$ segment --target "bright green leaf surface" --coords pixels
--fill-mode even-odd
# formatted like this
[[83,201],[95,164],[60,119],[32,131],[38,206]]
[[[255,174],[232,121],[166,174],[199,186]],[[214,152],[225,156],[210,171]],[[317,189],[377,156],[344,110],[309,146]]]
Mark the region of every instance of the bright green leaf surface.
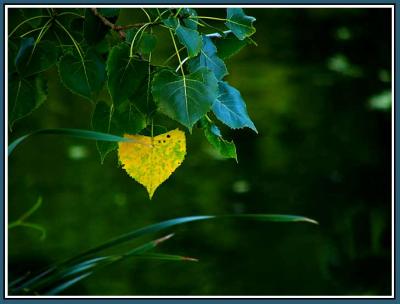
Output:
[[213,72],[217,80],[222,80],[223,77],[228,74],[228,72],[224,62],[217,55],[217,50],[214,44],[210,38],[203,36],[203,46],[200,53],[197,57],[192,59],[188,62],[189,68],[191,72],[195,72],[198,68],[203,67],[207,68]]
[[253,17],[245,15],[243,9],[239,8],[227,8],[227,17],[226,26],[235,34],[238,39],[243,40],[247,37],[249,37],[255,33],[256,29],[254,28],[252,23],[257,19]]
[[152,91],[155,102],[159,106],[159,110],[171,118],[179,122],[190,129],[202,117],[207,113],[216,99],[217,95],[217,80],[212,72],[205,68],[200,68],[194,73],[183,76],[180,76],[173,72],[168,70],[163,70],[153,77]]
[[219,82],[218,87],[218,97],[216,101],[213,105],[212,109],[217,118],[231,128],[235,129],[240,128],[246,127],[251,128],[253,131],[258,132],[254,124],[248,115],[245,102],[244,102],[239,91],[225,82]]

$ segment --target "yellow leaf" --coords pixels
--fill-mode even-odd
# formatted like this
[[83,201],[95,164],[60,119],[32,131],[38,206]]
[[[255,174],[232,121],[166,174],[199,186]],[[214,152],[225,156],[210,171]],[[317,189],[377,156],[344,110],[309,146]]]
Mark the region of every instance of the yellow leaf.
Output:
[[144,186],[145,186],[151,199],[157,187],[167,179],[183,161],[186,153],[186,145],[185,132],[176,129],[154,137],[139,135],[134,135],[124,134],[124,137],[134,139],[136,142],[119,142],[119,150],[118,148],[119,159],[123,167],[131,177]]

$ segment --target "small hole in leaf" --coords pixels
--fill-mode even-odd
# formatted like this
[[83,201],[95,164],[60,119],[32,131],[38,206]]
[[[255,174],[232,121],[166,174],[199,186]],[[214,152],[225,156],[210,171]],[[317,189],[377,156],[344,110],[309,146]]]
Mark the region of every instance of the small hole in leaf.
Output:
[[170,138],[170,135],[169,134],[165,137]]
[[160,139],[159,141],[158,139],[158,143],[161,143]]
[[167,141],[163,140],[163,144],[164,143]]

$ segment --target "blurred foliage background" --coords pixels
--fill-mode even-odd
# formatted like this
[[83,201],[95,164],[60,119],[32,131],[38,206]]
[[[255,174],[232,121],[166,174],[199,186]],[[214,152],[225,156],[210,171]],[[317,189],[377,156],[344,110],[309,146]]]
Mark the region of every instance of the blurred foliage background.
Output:
[[[227,62],[229,72],[228,81],[240,90],[247,103],[249,112],[259,131],[258,136],[249,130],[225,131],[237,144],[239,163],[218,158],[199,130],[187,135],[188,154],[183,164],[157,191],[150,202],[144,188],[132,180],[120,167],[115,153],[102,165],[94,142],[55,136],[34,137],[16,149],[9,159],[9,222],[15,220],[35,203],[40,195],[44,205],[31,216],[31,221],[39,224],[47,230],[47,237],[41,241],[38,231],[21,227],[9,230],[8,247],[9,275],[12,279],[64,259],[130,230],[173,217],[204,214],[256,213],[283,213],[304,215],[319,220],[320,226],[298,223],[267,223],[226,220],[193,223],[172,230],[177,234],[157,250],[165,252],[186,255],[201,259],[199,263],[131,259],[103,270],[65,291],[66,294],[125,295],[390,295],[391,282],[391,11],[387,9],[245,9],[246,13],[257,18],[255,39],[259,46],[249,46]],[[9,137],[10,141],[35,129],[64,127],[90,129],[90,120],[93,104],[72,94],[61,85],[55,68],[49,71],[49,97],[45,104],[30,116],[18,122]],[[122,9],[118,24],[126,24],[145,20],[140,10]],[[155,57],[161,61],[172,54],[167,35],[159,36]],[[224,16],[224,9],[199,9],[199,15]]]

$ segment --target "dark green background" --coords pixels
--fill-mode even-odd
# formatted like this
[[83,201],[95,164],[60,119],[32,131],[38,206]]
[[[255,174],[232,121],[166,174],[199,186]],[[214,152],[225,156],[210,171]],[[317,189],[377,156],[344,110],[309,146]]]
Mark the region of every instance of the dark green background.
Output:
[[[388,100],[391,84],[391,13],[389,9],[270,9],[246,9],[246,13],[257,18],[255,39],[259,46],[250,46],[227,62],[229,71],[228,82],[240,90],[247,103],[249,112],[259,131],[258,135],[249,130],[222,130],[237,145],[239,164],[232,160],[220,160],[199,129],[187,135],[187,156],[181,167],[156,191],[153,200],[149,201],[145,189],[130,178],[120,167],[115,152],[102,166],[94,142],[54,136],[35,137],[20,145],[9,159],[9,222],[26,212],[42,195],[43,205],[30,219],[47,229],[47,238],[42,242],[37,231],[24,228],[15,228],[9,231],[9,274],[11,279],[71,256],[125,232],[166,219],[189,215],[247,213],[283,213],[303,215],[319,220],[320,226],[301,223],[267,223],[227,220],[194,223],[172,229],[176,236],[160,246],[157,251],[192,256],[201,260],[197,263],[132,259],[102,270],[68,290],[65,294],[92,295],[378,295],[391,294],[391,110]],[[49,97],[45,104],[31,116],[18,122],[9,136],[10,140],[35,129],[63,127],[89,129],[93,104],[70,93],[59,83],[56,68],[47,72],[49,79]],[[153,56],[161,61],[172,53],[169,36],[160,30],[157,48]],[[123,9],[118,22],[124,24],[144,20],[141,12]],[[224,9],[201,9],[198,14],[225,17]]]

